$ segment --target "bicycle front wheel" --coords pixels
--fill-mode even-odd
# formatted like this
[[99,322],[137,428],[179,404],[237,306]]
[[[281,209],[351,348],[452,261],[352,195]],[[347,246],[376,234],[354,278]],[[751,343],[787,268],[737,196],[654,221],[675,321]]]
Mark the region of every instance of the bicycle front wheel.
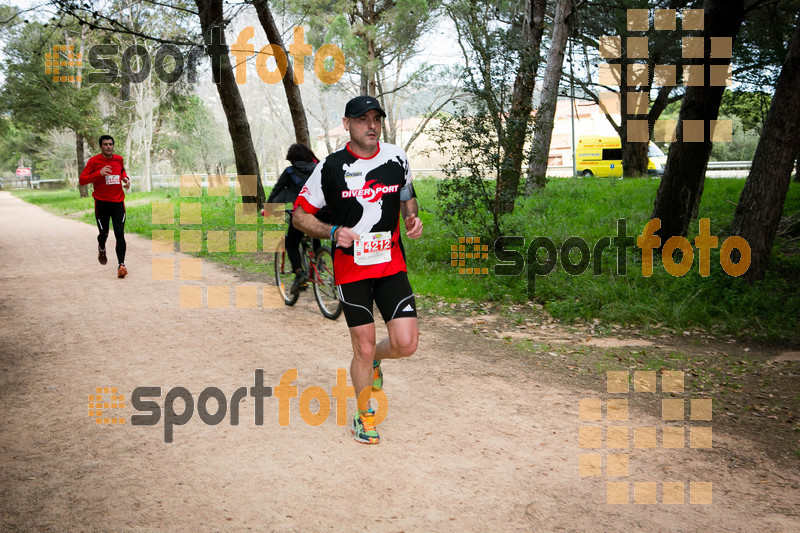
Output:
[[287,306],[293,306],[298,300],[299,294],[292,294],[289,290],[292,284],[294,275],[292,271],[290,262],[287,254],[285,250],[285,239],[282,239],[275,252],[274,256],[275,278],[276,284],[283,299]]
[[333,266],[333,260],[329,246],[321,246],[317,252],[315,261],[316,271],[314,274],[316,278],[313,282],[315,298],[322,313],[325,317],[334,320],[338,318],[342,311],[343,305],[338,296],[338,292],[335,285]]

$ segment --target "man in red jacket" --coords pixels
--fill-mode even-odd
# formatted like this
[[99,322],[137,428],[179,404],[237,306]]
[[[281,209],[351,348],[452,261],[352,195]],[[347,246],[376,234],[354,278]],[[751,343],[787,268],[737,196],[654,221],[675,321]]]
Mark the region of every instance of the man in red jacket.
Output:
[[93,196],[95,200],[95,215],[99,232],[98,239],[98,259],[101,265],[107,264],[107,259],[105,247],[109,232],[109,219],[113,224],[116,245],[115,250],[119,264],[117,274],[119,278],[124,278],[128,273],[124,263],[126,248],[124,233],[125,211],[124,201],[125,195],[123,188],[130,189],[130,181],[125,170],[122,156],[113,154],[114,146],[114,139],[109,135],[104,135],[99,138],[101,153],[90,158],[80,176],[79,181],[80,185],[93,184]]

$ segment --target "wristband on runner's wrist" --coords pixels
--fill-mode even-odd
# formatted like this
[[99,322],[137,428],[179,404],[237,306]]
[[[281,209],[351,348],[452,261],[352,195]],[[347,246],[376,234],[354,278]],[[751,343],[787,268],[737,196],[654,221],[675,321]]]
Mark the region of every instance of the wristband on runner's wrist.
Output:
[[330,234],[331,240],[335,245],[335,240],[334,236],[335,232],[340,226],[336,225],[334,227],[333,225]]

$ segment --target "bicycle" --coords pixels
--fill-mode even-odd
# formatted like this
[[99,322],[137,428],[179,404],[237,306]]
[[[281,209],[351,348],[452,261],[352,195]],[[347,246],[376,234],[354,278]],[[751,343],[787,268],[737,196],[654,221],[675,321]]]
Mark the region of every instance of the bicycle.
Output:
[[[309,237],[305,234],[300,243],[300,254],[302,267],[308,274],[309,278],[308,282],[312,284],[315,298],[321,312],[326,318],[334,320],[340,316],[344,304],[339,300],[334,277],[332,252],[329,246],[320,246],[315,253],[312,247]],[[295,273],[292,270],[285,248],[285,237],[280,242],[275,253],[275,280],[286,305],[293,306],[299,298],[299,293],[293,294],[287,290],[292,284]]]

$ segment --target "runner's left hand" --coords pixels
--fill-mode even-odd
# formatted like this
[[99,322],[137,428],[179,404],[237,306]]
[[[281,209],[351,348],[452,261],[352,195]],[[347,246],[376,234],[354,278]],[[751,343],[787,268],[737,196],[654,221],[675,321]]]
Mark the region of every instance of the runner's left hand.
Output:
[[415,215],[410,215],[404,219],[405,224],[407,231],[407,237],[414,239],[418,238],[422,235],[423,225],[421,219]]
[[125,177],[123,178],[122,179],[124,184],[123,186],[126,190],[130,190],[131,185],[130,180],[129,178]]

